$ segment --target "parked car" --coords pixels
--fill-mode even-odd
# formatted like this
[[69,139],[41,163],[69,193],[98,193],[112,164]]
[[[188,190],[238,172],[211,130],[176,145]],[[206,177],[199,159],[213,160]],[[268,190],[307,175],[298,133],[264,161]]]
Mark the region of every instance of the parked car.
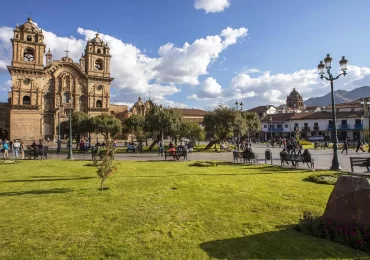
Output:
[[318,136],[314,136],[308,137],[308,141],[324,141],[324,137],[321,135],[316,135]]

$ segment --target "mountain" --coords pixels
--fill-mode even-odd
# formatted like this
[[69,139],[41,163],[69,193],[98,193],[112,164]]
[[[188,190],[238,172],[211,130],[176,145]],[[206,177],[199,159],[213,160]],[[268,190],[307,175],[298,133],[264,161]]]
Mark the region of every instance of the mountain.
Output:
[[[370,97],[370,86],[362,86],[364,87],[357,88],[351,91],[341,90],[334,91],[335,102],[336,104],[348,102],[356,100],[361,98]],[[319,106],[324,107],[330,104],[331,104],[331,94],[329,91],[329,93],[321,97],[316,97],[310,98],[304,101],[304,103],[306,107],[311,106]]]

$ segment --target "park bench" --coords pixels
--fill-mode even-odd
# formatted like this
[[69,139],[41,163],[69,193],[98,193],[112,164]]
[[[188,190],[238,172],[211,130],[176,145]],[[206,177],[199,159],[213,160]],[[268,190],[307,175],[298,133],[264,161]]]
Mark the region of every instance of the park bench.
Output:
[[180,158],[180,157],[184,157],[184,160],[187,160],[187,151],[185,150],[181,150],[183,151],[165,151],[164,153],[165,157],[165,161],[168,155],[168,157],[172,157],[177,160],[181,159]]
[[246,163],[247,162],[251,162],[259,164],[258,163],[258,155],[254,154],[256,153],[251,152],[247,153],[244,157],[244,152],[240,151],[233,151],[233,156],[234,162],[238,162],[238,161]]
[[298,156],[285,154],[285,155],[280,154],[281,164],[282,167],[283,165],[284,167],[285,163],[290,162],[293,164],[291,165],[295,167],[299,166],[299,162],[306,163],[307,165],[310,169],[314,169],[314,160],[312,157],[306,158],[301,157],[303,156]]
[[353,167],[355,166],[362,167],[366,167],[368,172],[369,170],[370,172],[370,158],[358,157],[350,157],[351,169],[352,172],[354,172],[354,171]]
[[136,152],[137,153],[138,152],[138,148],[136,147],[127,147],[126,149],[126,153],[131,152]]
[[30,146],[27,146],[27,150],[24,151],[24,158],[27,159],[36,159],[40,158],[43,159],[47,159],[48,147],[49,146],[43,146],[41,149],[37,148],[32,149]]

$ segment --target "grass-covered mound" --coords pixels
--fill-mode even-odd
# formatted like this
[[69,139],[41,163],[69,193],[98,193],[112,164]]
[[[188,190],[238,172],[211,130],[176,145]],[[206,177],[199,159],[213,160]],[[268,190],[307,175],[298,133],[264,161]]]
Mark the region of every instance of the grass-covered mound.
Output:
[[295,231],[294,227],[303,211],[309,211],[321,216],[333,186],[302,181],[313,173],[308,170],[300,170],[260,165],[220,164],[216,167],[189,167],[190,162],[143,162],[125,161],[117,165],[118,171],[105,182],[109,190],[99,191],[99,180],[94,167],[84,166],[89,162],[77,161],[30,160],[19,164],[0,165],[0,259],[206,259],[312,259],[370,257],[366,253]]
[[331,173],[326,174],[313,174],[309,176],[307,180],[312,182],[320,184],[324,184],[335,185],[340,174],[333,173]]

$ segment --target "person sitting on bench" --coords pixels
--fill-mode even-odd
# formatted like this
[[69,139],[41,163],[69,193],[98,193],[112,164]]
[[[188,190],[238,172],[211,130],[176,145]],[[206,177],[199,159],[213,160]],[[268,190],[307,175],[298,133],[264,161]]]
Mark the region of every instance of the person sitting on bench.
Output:
[[[289,155],[285,148],[280,152],[281,161],[282,160],[284,162],[288,165],[289,165],[288,159],[289,157]],[[292,164],[294,167],[293,161]]]

